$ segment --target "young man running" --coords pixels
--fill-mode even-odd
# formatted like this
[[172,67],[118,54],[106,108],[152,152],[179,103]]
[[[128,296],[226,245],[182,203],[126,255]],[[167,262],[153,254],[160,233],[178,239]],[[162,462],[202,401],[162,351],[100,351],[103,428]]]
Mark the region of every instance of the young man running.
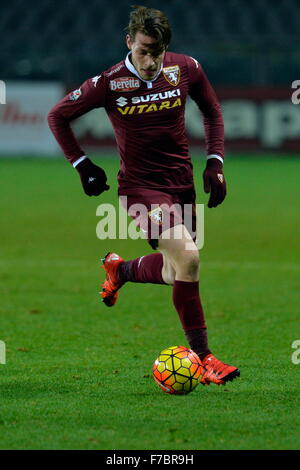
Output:
[[[79,173],[85,194],[97,196],[109,188],[104,170],[92,163],[79,146],[70,127],[71,121],[95,108],[104,107],[113,125],[121,161],[118,177],[120,199],[126,200],[126,209],[146,235],[151,247],[158,251],[126,262],[116,253],[108,253],[102,261],[106,274],[101,293],[103,302],[110,307],[116,303],[120,288],[127,282],[165,284],[173,286],[173,301],[190,347],[200,356],[204,369],[201,383],[206,384],[224,384],[240,375],[240,370],[217,359],[209,349],[204,314],[199,293],[199,254],[194,235],[196,222],[194,180],[184,121],[184,110],[188,95],[194,100],[203,114],[207,154],[207,162],[203,176],[205,193],[210,193],[208,207],[216,207],[225,199],[226,185],[223,173],[224,141],[223,121],[219,102],[200,64],[195,59],[188,56],[167,51],[171,36],[171,30],[167,17],[159,10],[138,6],[131,12],[126,41],[129,51],[125,59],[99,75],[85,81],[80,88],[67,95],[49,113],[48,119],[51,130],[62,148],[66,157]],[[181,209],[191,207],[189,224],[185,223]],[[142,204],[147,208],[146,215],[133,210],[134,204]]]

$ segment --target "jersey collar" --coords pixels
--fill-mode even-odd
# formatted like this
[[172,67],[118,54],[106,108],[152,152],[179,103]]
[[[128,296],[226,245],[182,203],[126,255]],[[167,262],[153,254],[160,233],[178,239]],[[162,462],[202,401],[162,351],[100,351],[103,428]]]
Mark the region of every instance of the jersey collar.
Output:
[[146,80],[141,77],[138,72],[135,68],[130,59],[130,55],[132,54],[131,50],[127,55],[125,61],[125,65],[129,71],[133,73],[135,75],[141,80],[146,83],[148,88],[152,88],[152,82],[156,80],[160,74],[163,68],[163,64],[161,64],[161,66],[159,70],[155,76],[152,80]]

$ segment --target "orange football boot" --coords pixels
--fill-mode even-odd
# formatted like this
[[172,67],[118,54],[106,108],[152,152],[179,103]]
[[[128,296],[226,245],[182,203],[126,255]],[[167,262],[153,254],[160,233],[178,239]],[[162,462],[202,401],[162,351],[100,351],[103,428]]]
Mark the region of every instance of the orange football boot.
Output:
[[106,277],[102,285],[101,284],[102,290],[100,293],[103,302],[109,307],[113,306],[116,302],[118,297],[118,290],[122,287],[123,283],[120,283],[117,276],[117,271],[120,264],[125,261],[119,256],[115,253],[109,253],[101,260],[103,263],[103,268],[106,272]]
[[201,361],[204,369],[202,377],[200,381],[203,385],[208,385],[212,382],[218,385],[224,385],[226,382],[231,381],[235,378],[240,376],[240,372],[238,368],[229,365],[224,363],[216,358],[213,354],[209,354]]

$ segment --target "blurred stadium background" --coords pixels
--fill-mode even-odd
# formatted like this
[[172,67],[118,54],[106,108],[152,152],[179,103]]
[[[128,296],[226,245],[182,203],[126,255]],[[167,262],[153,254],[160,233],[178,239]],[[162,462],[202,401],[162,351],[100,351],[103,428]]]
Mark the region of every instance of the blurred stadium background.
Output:
[[[292,105],[292,81],[299,79],[300,50],[298,46],[300,37],[300,15],[299,0],[252,0],[226,0],[222,1],[200,0],[170,0],[166,2],[145,0],[142,4],[164,10],[169,17],[173,28],[173,37],[170,49],[193,56],[202,64],[222,103],[226,129],[227,153],[237,150],[298,151],[300,139],[300,106]],[[80,85],[86,78],[94,76],[124,58],[127,52],[123,38],[131,3],[123,0],[92,0],[84,4],[78,0],[59,1],[55,0],[44,0],[38,4],[21,0],[10,0],[0,18],[2,45],[0,50],[1,78],[6,83],[6,105],[0,105],[0,127],[1,155],[54,155],[60,153],[45,122],[46,114],[53,104],[68,91]],[[76,132],[87,151],[91,148],[97,151],[103,147],[114,143],[111,126],[103,112],[98,110],[76,122]],[[187,126],[192,144],[203,144],[203,131],[199,123],[198,112],[190,102],[187,109]]]

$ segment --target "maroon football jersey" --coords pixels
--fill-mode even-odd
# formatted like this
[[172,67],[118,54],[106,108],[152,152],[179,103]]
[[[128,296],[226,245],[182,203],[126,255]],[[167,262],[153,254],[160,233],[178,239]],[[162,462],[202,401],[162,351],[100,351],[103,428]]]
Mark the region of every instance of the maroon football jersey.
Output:
[[183,191],[193,187],[193,176],[191,159],[189,153],[184,114],[186,101],[189,95],[196,103],[203,114],[207,154],[224,157],[224,132],[222,115],[218,100],[200,64],[194,59],[185,55],[166,52],[161,70],[151,82],[141,79],[131,62],[129,53],[126,59],[97,76],[87,80],[76,90],[64,97],[49,113],[48,120],[51,129],[69,161],[73,163],[85,154],[78,144],[70,126],[71,121],[95,108],[104,107],[113,126],[121,162],[118,177],[120,194],[128,194],[138,187],[161,190],[169,192]]

